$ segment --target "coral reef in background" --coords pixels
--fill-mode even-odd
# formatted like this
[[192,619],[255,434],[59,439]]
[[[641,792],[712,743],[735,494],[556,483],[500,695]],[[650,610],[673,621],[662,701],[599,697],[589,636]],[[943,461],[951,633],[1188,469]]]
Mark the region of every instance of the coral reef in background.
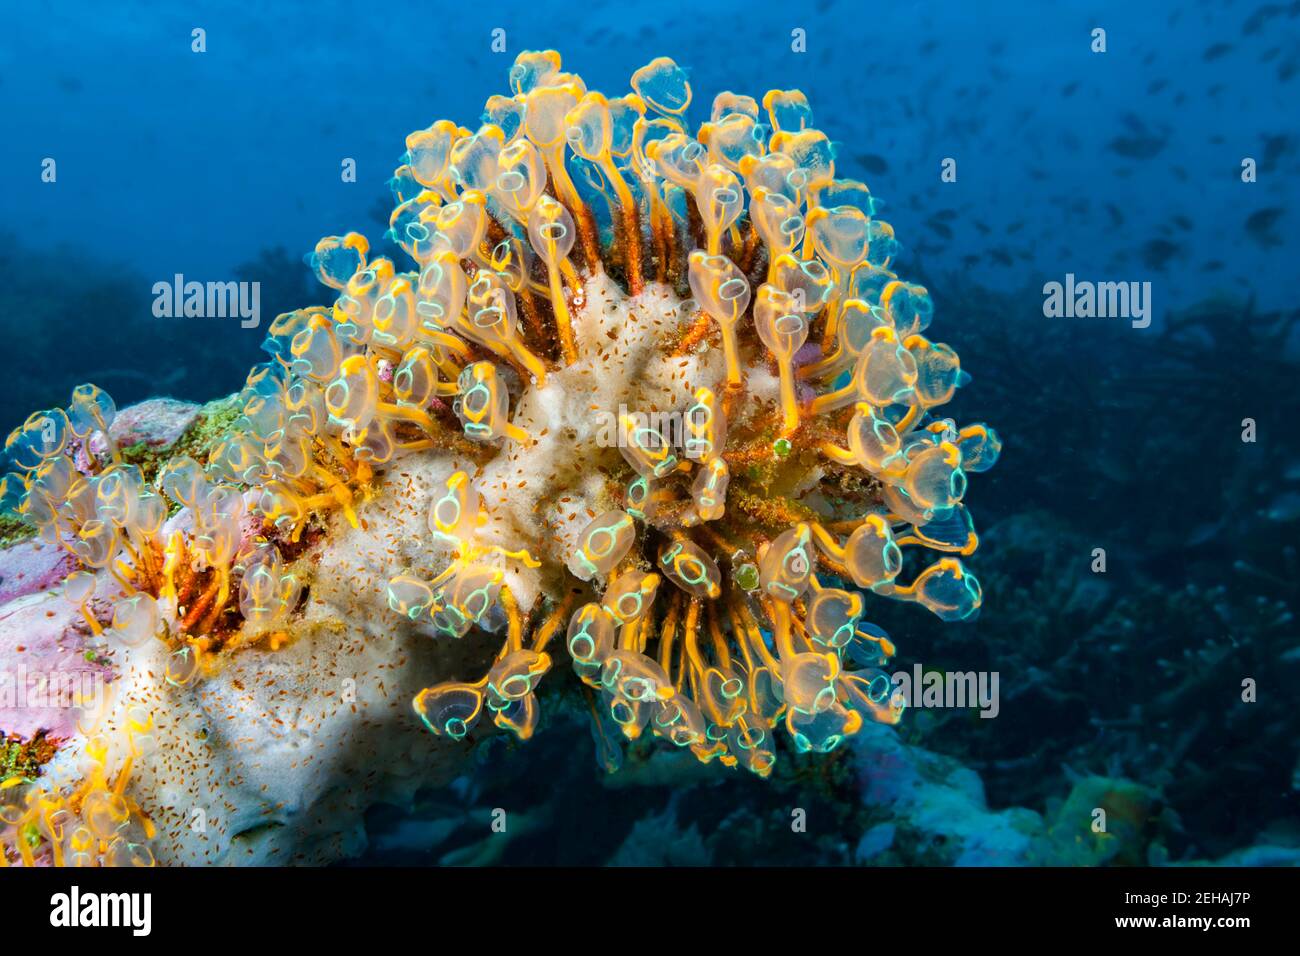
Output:
[[[220,772],[219,757],[176,759],[190,728],[174,697],[205,698],[205,680],[241,667],[241,653],[292,654],[300,669],[323,622],[457,640],[496,632],[503,645],[458,656],[492,658],[480,680],[441,681],[414,694],[414,709],[433,733],[456,742],[485,718],[527,740],[538,724],[537,686],[561,646],[587,689],[601,765],[616,770],[626,741],[650,732],[706,761],[771,774],[781,725],[799,752],[829,753],[871,721],[896,724],[903,706],[883,668],[895,651],[887,633],[863,618],[871,595],[921,605],[945,621],[973,621],[983,601],[979,581],[961,562],[979,543],[964,502],[968,475],[991,468],[1002,449],[997,434],[982,424],[961,427],[939,413],[967,378],[953,349],[924,336],[934,311],[929,291],[890,270],[900,247],[865,184],[837,177],[834,151],[801,92],[772,90],[762,100],[723,92],[694,136],[682,124],[693,93],[681,68],[661,56],[632,75],[633,92],[611,98],[590,90],[549,51],[521,53],[510,73],[511,95],[491,97],[475,133],[444,120],[411,134],[393,185],[391,237],[415,265],[402,271],[357,233],[322,238],[309,262],[336,301],[278,315],[263,346],[270,355],[227,407],[204,410],[201,433],[184,405],[160,405],[146,414],[168,433],[151,443],[98,386],[78,386],[68,406],[35,413],[7,438],[0,502],[75,562],[61,596],[80,621],[91,657],[113,666],[112,701],[97,714],[81,708],[83,773],[6,779],[0,850],[6,862],[150,863],[157,824],[132,793],[158,795]],[[378,590],[341,562],[378,548],[395,560]],[[255,692],[230,700],[227,682],[205,701],[209,713],[263,707]],[[185,837],[172,825],[169,858],[186,859]],[[286,683],[303,671],[261,663]],[[427,516],[427,537],[411,528],[412,515]],[[322,721],[346,719],[332,700]]]
[[[0,226],[0,270],[7,278],[0,300],[11,313],[23,316],[24,361],[10,363],[0,384],[0,423],[5,434],[34,409],[62,402],[79,382],[92,381],[109,391],[121,405],[138,403],[160,394],[201,403],[234,387],[261,357],[257,335],[224,335],[219,349],[212,346],[213,335],[220,334],[206,318],[162,322],[152,314],[154,276],[135,258],[113,259],[114,251],[102,250],[103,256],[85,257],[74,245],[43,248]],[[269,248],[233,268],[233,279],[259,283],[261,312],[269,317],[313,300],[316,281],[295,256],[280,248]],[[103,316],[107,321],[87,324],[87,315]],[[76,270],[66,267],[71,260],[78,263]]]

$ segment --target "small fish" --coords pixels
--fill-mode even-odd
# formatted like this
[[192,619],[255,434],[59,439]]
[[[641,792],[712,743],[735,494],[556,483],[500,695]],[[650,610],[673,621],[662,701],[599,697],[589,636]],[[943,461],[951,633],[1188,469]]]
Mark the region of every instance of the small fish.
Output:
[[1225,55],[1233,49],[1232,45],[1224,42],[1220,42],[1212,45],[1204,50],[1202,54],[1202,60],[1208,63]]
[[1182,252],[1181,246],[1166,239],[1156,238],[1147,241],[1142,248],[1142,259],[1145,265],[1156,271],[1163,271],[1170,260]]
[[1264,148],[1261,165],[1262,170],[1269,171],[1273,169],[1276,162],[1288,152],[1289,138],[1286,134],[1277,134],[1264,137]]
[[1282,12],[1281,6],[1276,4],[1264,4],[1255,10],[1242,24],[1242,34],[1249,35],[1260,32],[1268,20]]
[[927,220],[927,224],[932,231],[945,240],[950,240],[954,237],[954,232],[949,226],[942,222],[932,218]]
[[1150,159],[1159,153],[1165,146],[1167,139],[1166,135],[1149,129],[1142,121],[1132,114],[1124,116],[1125,125],[1129,128],[1131,135],[1119,136],[1111,140],[1108,147],[1111,151],[1126,158],[1137,159]]
[[1293,491],[1288,491],[1279,496],[1265,509],[1260,514],[1267,519],[1280,523],[1289,523],[1300,519],[1300,493]]
[[1253,212],[1245,221],[1245,229],[1249,236],[1262,247],[1267,248],[1282,245],[1282,240],[1273,229],[1283,214],[1283,210],[1278,207],[1270,207]]
[[889,168],[888,164],[883,157],[873,154],[861,154],[856,157],[858,161],[869,174],[876,175],[883,175],[887,173]]

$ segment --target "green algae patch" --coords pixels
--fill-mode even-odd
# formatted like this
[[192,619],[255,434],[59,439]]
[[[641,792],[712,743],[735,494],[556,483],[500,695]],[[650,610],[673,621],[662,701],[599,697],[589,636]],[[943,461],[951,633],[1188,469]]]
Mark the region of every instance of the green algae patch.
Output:
[[211,449],[231,428],[241,413],[237,393],[211,402],[202,408],[196,419],[165,455],[166,459],[187,455],[203,462]]
[[16,516],[12,515],[0,515],[0,549],[9,547],[33,537],[37,530]]
[[28,741],[14,735],[0,740],[0,786],[14,779],[30,782],[40,775],[41,767],[53,757],[57,750],[58,742],[41,731]]

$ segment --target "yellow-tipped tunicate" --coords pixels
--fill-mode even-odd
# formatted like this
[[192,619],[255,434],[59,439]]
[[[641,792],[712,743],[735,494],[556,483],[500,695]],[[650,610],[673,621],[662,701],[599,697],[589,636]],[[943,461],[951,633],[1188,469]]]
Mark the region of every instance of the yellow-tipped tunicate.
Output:
[[631,516],[622,510],[612,510],[596,517],[584,530],[580,537],[581,545],[578,558],[579,568],[576,575],[588,581],[595,575],[607,575],[627,554],[635,542],[636,535],[635,524]]
[[685,456],[704,465],[719,459],[726,446],[727,424],[726,414],[714,391],[706,386],[695,391],[693,404],[686,410],[684,421],[686,436],[683,445]]
[[726,382],[730,386],[739,386],[742,382],[737,334],[737,325],[745,314],[751,300],[751,290],[748,281],[737,265],[730,259],[720,255],[695,250],[689,257],[689,278],[691,291],[702,309],[717,322],[721,330],[727,374]]
[[[695,515],[699,521],[713,521],[722,518],[725,513],[726,493],[730,480],[730,468],[722,457],[715,457],[699,468],[691,488],[691,494],[695,507]],[[696,523],[688,518],[684,523]]]
[[795,297],[769,284],[760,287],[754,310],[754,321],[759,338],[772,354],[779,368],[781,405],[783,416],[782,435],[792,434],[799,425],[799,413],[793,364],[794,355],[807,341],[809,330],[808,317],[798,308]]
[[504,436],[525,444],[530,441],[528,435],[508,420],[508,395],[492,362],[480,361],[465,367],[460,376],[458,384],[460,390],[459,413],[467,437],[479,441],[490,441]]
[[573,269],[566,259],[575,243],[575,227],[572,216],[563,204],[548,196],[542,196],[534,206],[528,216],[528,235],[533,248],[546,265],[549,290],[562,352],[566,360],[577,358],[573,340],[572,324],[560,272]]

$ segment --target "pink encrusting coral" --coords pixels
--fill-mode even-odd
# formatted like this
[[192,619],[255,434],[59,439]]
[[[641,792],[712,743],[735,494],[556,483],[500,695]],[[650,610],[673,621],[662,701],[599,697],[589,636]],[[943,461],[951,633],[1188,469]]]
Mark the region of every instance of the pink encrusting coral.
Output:
[[7,633],[21,635],[22,643],[0,645],[0,731],[27,741],[42,733],[63,741],[77,734],[81,706],[96,707],[95,698],[103,694],[113,676],[111,666],[98,658],[86,640],[89,632],[77,608],[64,601],[58,593],[38,592],[0,604],[0,629]]
[[[952,622],[974,618],[984,597],[962,560],[979,542],[964,502],[968,476],[993,466],[1002,446],[994,430],[940,415],[967,377],[953,348],[925,336],[934,312],[929,292],[892,271],[900,247],[865,183],[837,176],[836,153],[800,91],[770,90],[761,100],[724,91],[694,133],[683,122],[694,95],[683,71],[667,57],[650,61],[616,97],[593,91],[548,51],[521,53],[475,132],[443,119],[412,133],[394,179],[390,236],[410,261],[376,257],[358,233],[322,238],[309,261],[335,301],[277,316],[264,347],[272,358],[249,373],[229,428],[211,442],[141,468],[124,454],[113,400],[92,385],[77,389],[68,408],[38,412],[9,437],[1,500],[76,564],[62,595],[103,647],[165,644],[167,681],[181,688],[219,671],[238,649],[292,644],[312,563],[349,533],[383,540],[394,560],[377,600],[358,581],[355,613],[438,640],[467,641],[495,632],[501,644],[483,674],[446,675],[414,696],[414,710],[434,734],[459,740],[489,722],[526,739],[539,727],[538,683],[563,653],[587,689],[600,740],[657,736],[701,759],[771,774],[781,727],[797,751],[829,752],[871,720],[894,724],[903,709],[883,668],[895,651],[890,637],[865,619],[873,596],[915,603]],[[145,713],[116,723],[127,758],[115,777],[104,759],[86,791],[33,790],[5,819],[78,860],[145,859],[140,836],[150,829],[122,782],[153,733]],[[92,839],[73,848],[41,807],[52,800],[75,816],[111,792],[114,814],[84,820]],[[423,512],[426,531],[372,525],[378,502]],[[611,770],[619,762],[612,744],[600,751]]]
[[75,557],[60,547],[46,542],[29,540],[16,543],[0,551],[0,605],[29,594],[47,590],[58,585],[78,567]]

